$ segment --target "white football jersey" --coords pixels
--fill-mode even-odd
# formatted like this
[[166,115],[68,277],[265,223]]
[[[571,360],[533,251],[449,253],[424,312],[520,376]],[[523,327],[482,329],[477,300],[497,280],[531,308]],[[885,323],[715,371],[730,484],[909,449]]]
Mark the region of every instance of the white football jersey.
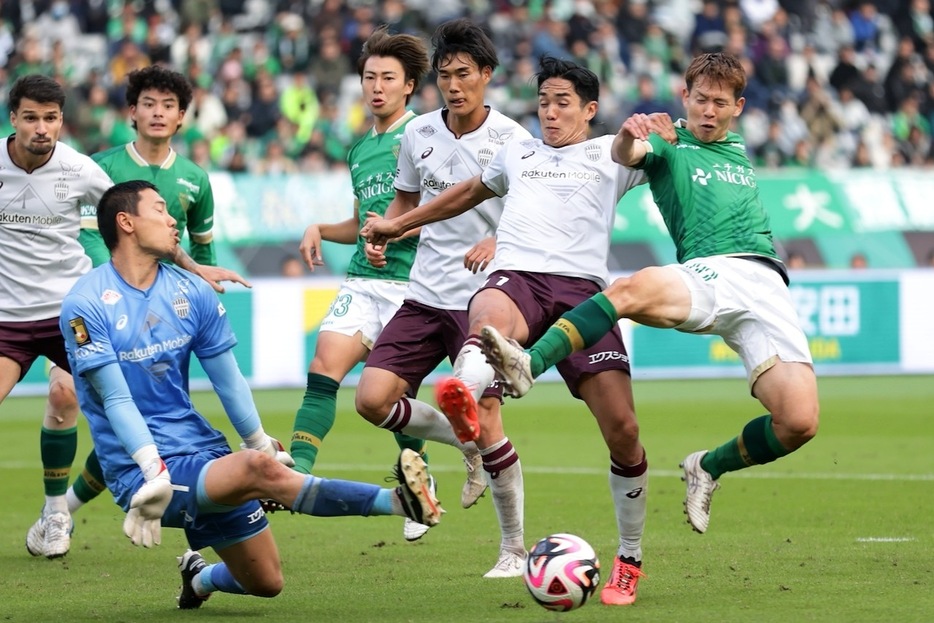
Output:
[[505,147],[482,174],[482,182],[506,201],[497,234],[496,254],[491,270],[515,270],[587,278],[605,286],[608,282],[608,256],[612,229],[618,201],[627,190],[645,181],[645,173],[616,164],[611,158],[612,134],[559,148],[550,147],[537,139],[517,141]]
[[9,155],[8,142],[14,140],[11,135],[0,148],[0,322],[36,321],[58,317],[62,301],[77,279],[91,269],[91,262],[78,240],[81,204],[97,205],[103,193],[114,184],[106,173],[90,158],[61,142],[57,143],[48,162],[30,173],[15,165]]
[[[458,138],[447,128],[441,109],[422,115],[406,126],[399,157],[395,188],[405,192],[421,192],[420,204],[427,202],[449,187],[478,175],[488,166],[497,152],[510,142],[527,140],[532,136],[516,122],[491,108],[486,120],[479,128]],[[422,227],[415,261],[411,270],[409,288],[406,298],[440,309],[466,310],[470,299],[486,278],[483,272],[473,274],[464,267],[464,255],[480,240],[494,235],[503,209],[503,199],[493,198],[458,216]]]

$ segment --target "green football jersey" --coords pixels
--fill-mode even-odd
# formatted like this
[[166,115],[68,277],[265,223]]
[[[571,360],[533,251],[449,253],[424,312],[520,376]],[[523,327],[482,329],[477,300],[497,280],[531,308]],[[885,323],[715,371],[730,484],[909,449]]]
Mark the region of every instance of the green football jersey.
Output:
[[720,255],[750,254],[778,258],[773,244],[769,218],[760,199],[755,172],[747,156],[744,141],[739,135],[731,132],[721,141],[706,143],[699,141],[686,128],[676,127],[679,143],[672,145],[654,133],[648,138],[651,148],[642,166],[647,173],[652,194],[676,247],[678,263],[683,263],[693,258]]
[[[354,144],[348,155],[353,192],[358,204],[358,222],[361,229],[365,221],[367,212],[373,212],[383,216],[395,194],[394,183],[399,153],[405,125],[417,116],[409,110],[405,115],[385,132],[377,135],[374,128]],[[408,281],[411,267],[414,260],[419,237],[413,236],[388,244],[385,251],[387,263],[383,268],[375,268],[367,261],[364,250],[365,240],[358,235],[356,247],[348,269],[347,277],[404,281]]]
[[[179,232],[184,237],[186,230],[190,239],[190,255],[198,264],[216,266],[216,256],[213,240],[214,198],[207,173],[192,161],[179,155],[173,150],[162,165],[150,165],[138,153],[131,142],[96,154],[91,156],[116,183],[135,180],[149,181],[157,187],[161,196],[166,200],[168,212],[176,219]],[[79,239],[95,267],[110,260],[110,255],[97,229],[96,206],[83,206]]]

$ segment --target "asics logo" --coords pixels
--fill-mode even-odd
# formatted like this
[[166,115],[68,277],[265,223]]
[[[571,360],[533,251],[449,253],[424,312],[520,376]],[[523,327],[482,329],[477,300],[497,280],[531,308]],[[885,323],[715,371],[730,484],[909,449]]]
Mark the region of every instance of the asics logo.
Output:
[[640,487],[630,491],[625,494],[627,498],[634,499],[639,498],[643,491],[644,488]]
[[433,151],[433,147],[430,147],[424,151],[421,155],[421,159],[425,159],[429,156],[430,156]]
[[535,151],[531,151],[520,157],[524,160],[534,155]]

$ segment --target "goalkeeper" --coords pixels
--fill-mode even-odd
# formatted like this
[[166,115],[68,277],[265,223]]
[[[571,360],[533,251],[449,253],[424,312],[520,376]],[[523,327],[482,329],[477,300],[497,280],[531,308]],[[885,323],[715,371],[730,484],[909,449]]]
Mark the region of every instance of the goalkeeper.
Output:
[[[179,241],[175,224],[155,186],[142,180],[113,185],[100,199],[97,215],[100,233],[113,258],[80,279],[64,300],[60,322],[82,412],[86,415],[108,487],[127,514],[122,528],[133,544],[150,547],[161,542],[161,526],[184,528],[191,549],[178,559],[183,583],[178,608],[197,608],[215,591],[272,597],[280,593],[283,583],[279,555],[259,499],[272,499],[299,513],[321,516],[354,515],[400,515],[431,526],[438,523],[442,510],[429,489],[425,465],[415,451],[404,450],[396,467],[400,485],[390,490],[371,484],[317,478],[291,471],[292,458],[264,431],[250,391],[231,350],[236,343],[223,306],[207,284],[176,267],[158,262],[174,253]],[[232,453],[225,437],[194,409],[188,391],[188,369],[192,352],[199,358],[246,450]],[[223,562],[208,566],[197,550],[211,546]]]

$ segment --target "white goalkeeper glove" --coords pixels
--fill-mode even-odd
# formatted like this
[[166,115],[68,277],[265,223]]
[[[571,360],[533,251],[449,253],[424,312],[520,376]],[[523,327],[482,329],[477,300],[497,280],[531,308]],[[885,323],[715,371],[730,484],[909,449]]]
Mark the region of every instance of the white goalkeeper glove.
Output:
[[161,544],[161,519],[172,498],[173,490],[169,473],[161,458],[157,457],[142,467],[146,482],[133,496],[123,526],[124,532],[134,545],[149,548]]
[[254,441],[253,439],[245,440],[241,445],[241,449],[252,449],[260,451],[274,458],[280,463],[290,468],[295,467],[295,461],[285,449],[281,442],[265,433],[260,439]]

